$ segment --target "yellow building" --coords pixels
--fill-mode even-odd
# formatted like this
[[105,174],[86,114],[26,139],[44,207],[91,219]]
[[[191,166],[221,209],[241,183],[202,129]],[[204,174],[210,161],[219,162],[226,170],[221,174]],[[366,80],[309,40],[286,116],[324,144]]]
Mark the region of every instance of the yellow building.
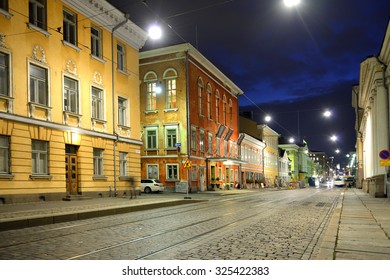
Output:
[[266,146],[264,150],[264,174],[267,186],[274,186],[278,178],[279,172],[278,168],[279,156],[278,146],[279,138],[280,134],[279,134],[271,128],[265,124],[261,124],[257,126],[261,132],[261,136],[264,143],[265,142]]
[[140,151],[142,144],[140,133],[139,86],[138,64],[139,50],[144,44],[147,37],[146,33],[126,18],[122,13],[104,0],[68,0],[58,1],[36,0],[0,1],[0,203],[57,199],[70,195],[104,196],[109,194],[110,189],[123,194],[129,189],[128,177],[134,177],[137,185],[140,179]]

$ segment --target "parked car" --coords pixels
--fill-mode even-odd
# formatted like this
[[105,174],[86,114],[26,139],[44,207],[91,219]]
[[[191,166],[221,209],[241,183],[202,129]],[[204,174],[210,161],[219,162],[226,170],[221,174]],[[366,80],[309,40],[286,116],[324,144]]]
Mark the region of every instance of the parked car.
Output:
[[335,185],[333,186],[339,187],[343,187],[345,186],[345,182],[343,177],[336,177],[334,180],[333,184]]
[[164,191],[164,186],[159,180],[155,179],[141,179],[141,192],[147,193]]

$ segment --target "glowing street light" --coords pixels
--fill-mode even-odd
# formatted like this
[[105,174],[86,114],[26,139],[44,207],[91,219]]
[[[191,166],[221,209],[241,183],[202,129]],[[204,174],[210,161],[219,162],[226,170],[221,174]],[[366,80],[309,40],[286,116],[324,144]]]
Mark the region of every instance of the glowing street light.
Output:
[[324,115],[327,119],[328,118],[332,115],[331,111],[327,110],[323,113],[323,117]]
[[337,154],[341,152],[339,151],[341,150],[337,149],[335,151]]
[[271,116],[267,115],[266,117],[265,115],[265,120],[266,122],[270,122],[272,120]]
[[338,139],[336,135],[333,135],[329,138],[334,142],[338,140],[336,139]]
[[292,137],[290,138],[289,139],[289,143],[294,143],[295,141],[296,140]]
[[151,26],[148,30],[149,37],[154,40],[160,39],[162,35],[162,31],[160,27],[161,26],[159,26],[155,24]]
[[300,2],[300,0],[283,0],[283,3],[286,5],[284,6],[291,7],[298,5]]

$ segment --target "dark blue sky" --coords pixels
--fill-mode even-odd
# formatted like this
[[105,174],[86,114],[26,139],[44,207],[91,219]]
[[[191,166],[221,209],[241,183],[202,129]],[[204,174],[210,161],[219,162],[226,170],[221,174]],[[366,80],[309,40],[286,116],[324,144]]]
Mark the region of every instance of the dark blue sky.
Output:
[[[390,14],[390,2],[386,0],[302,0],[299,6],[291,9],[284,6],[281,0],[143,0],[110,0],[112,4],[121,10],[130,14],[130,19],[146,31],[149,24],[159,20],[163,28],[164,36],[159,42],[148,41],[143,49],[146,50],[178,43],[189,42],[212,62],[238,86],[245,92],[239,99],[240,111],[253,111],[255,119],[262,123],[265,112],[273,115],[275,121],[269,124],[276,131],[286,136],[298,135],[298,110],[299,112],[299,135],[307,140],[310,149],[325,151],[330,157],[338,147],[341,151],[340,157],[355,149],[354,112],[351,104],[352,86],[359,82],[359,65],[368,56],[378,54],[380,49]],[[333,115],[331,119],[325,120],[319,116],[324,108],[332,109]],[[338,143],[332,143],[328,140],[331,134],[337,134],[339,138]]]

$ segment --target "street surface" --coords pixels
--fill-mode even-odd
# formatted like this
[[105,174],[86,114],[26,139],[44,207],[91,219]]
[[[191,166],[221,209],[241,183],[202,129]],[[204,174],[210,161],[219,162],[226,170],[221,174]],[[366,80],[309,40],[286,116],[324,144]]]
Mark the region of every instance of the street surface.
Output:
[[285,260],[307,260],[314,257],[318,243],[343,189],[322,187],[292,190],[240,193],[214,197],[207,201],[189,204],[71,222],[0,232],[0,259],[9,260],[35,259],[44,260],[67,259],[108,260],[112,259],[125,260],[147,259],[154,260],[167,260],[171,259],[190,260],[194,259],[207,260],[225,259],[230,260],[242,259]]

